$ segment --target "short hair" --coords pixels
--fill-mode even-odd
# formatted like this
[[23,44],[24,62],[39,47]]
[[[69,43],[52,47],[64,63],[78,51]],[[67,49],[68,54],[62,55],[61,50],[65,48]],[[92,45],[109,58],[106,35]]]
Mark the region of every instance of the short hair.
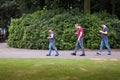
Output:
[[78,22],[73,23],[76,24],[78,24]]
[[101,22],[100,25],[105,25],[105,22]]
[[48,28],[48,30],[52,30],[53,32],[53,28]]

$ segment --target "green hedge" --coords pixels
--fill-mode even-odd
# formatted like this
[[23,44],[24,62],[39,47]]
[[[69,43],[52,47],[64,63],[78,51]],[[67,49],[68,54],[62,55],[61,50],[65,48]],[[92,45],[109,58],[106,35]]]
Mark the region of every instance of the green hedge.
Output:
[[77,38],[76,34],[75,36],[76,30],[74,27],[74,23],[77,22],[79,22],[84,28],[85,32],[85,36],[84,41],[85,48],[90,48],[94,49],[99,48],[100,43],[101,39],[101,35],[99,32],[99,30],[103,29],[100,26],[100,22],[102,21],[106,22],[106,23],[109,28],[109,41],[112,48],[120,48],[120,43],[119,45],[120,39],[120,35],[118,35],[119,31],[118,32],[120,22],[119,19],[114,16],[108,14],[104,12],[100,13],[96,13],[91,15],[85,14],[82,13],[77,10],[64,11],[60,10],[41,10],[43,11],[39,11],[32,13],[34,14],[24,14],[21,18],[17,19],[12,19],[11,24],[9,28],[9,36],[7,42],[11,47],[20,48],[39,49],[48,49],[48,38],[47,40],[48,34],[49,34],[47,30],[49,27],[53,27],[56,35],[56,44],[57,48],[63,50],[67,50],[74,49]]

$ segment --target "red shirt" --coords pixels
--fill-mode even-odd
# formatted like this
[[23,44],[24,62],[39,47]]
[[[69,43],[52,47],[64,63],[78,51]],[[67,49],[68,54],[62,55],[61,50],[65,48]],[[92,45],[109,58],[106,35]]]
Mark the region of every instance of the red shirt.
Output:
[[82,36],[80,38],[84,38],[84,31],[82,27],[77,30],[77,34],[78,38],[79,38],[81,32],[82,32]]

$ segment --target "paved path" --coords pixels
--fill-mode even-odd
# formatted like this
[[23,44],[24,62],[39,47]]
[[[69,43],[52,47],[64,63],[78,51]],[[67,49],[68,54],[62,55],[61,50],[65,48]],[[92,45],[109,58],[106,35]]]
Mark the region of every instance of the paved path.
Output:
[[8,47],[6,43],[0,43],[0,58],[69,58],[84,59],[120,59],[120,49],[112,49],[111,52],[112,50],[112,55],[107,55],[107,50],[104,50],[102,55],[96,55],[97,50],[93,50],[85,49],[86,56],[82,57],[84,56],[78,56],[81,54],[81,50],[79,50],[77,55],[76,56],[72,56],[70,53],[74,52],[71,50],[67,51],[63,50],[65,51],[60,50],[59,53],[61,54],[58,56],[54,56],[55,54],[54,50],[52,53],[52,56],[46,56],[46,55],[48,52],[48,50],[36,50],[24,49],[20,49],[12,48]]

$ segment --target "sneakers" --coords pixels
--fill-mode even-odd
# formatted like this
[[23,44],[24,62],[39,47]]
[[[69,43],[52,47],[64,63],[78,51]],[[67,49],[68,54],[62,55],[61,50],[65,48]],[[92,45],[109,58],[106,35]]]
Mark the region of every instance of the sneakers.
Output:
[[59,56],[59,54],[54,55],[57,56]]
[[[49,54],[45,55],[48,56],[52,56]],[[59,56],[59,54],[57,54],[54,56]]]
[[[76,56],[76,53],[71,53],[71,55]],[[80,56],[85,56],[85,54],[81,54]]]
[[77,53],[72,53],[70,54],[75,56],[76,54]]
[[[99,52],[95,53],[98,55],[101,55],[101,53]],[[108,55],[111,55],[111,53],[108,53]]]
[[99,52],[95,53],[98,55],[101,55],[101,53]]
[[108,53],[108,55],[111,55],[111,53]]
[[85,56],[85,54],[81,54],[80,56]]
[[49,54],[45,55],[48,56],[52,56]]

